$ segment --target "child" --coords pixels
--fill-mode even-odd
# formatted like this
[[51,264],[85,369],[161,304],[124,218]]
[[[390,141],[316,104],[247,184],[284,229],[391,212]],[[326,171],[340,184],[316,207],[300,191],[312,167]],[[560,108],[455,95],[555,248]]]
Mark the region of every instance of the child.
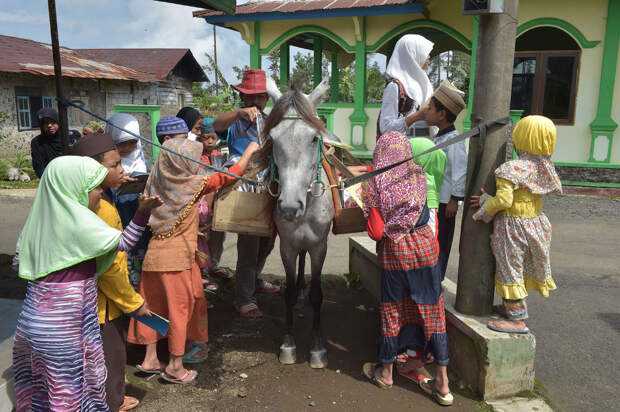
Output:
[[190,107],[182,107],[176,115],[176,117],[182,119],[186,124],[189,131],[188,134],[188,139],[189,139],[195,142],[200,135],[203,122],[202,116],[199,111],[194,108]]
[[[119,252],[108,270],[97,279],[98,291],[98,315],[107,372],[106,387],[106,397],[108,406],[111,411],[125,411],[138,407],[139,401],[135,397],[125,396],[126,333],[122,313],[134,313],[138,316],[150,316],[150,312],[144,300],[134,289],[129,282],[129,278],[126,252]],[[72,148],[72,154],[80,156],[88,156],[96,160],[108,169],[108,175],[102,183],[104,189],[118,188],[123,181],[124,172],[121,164],[122,160],[115,146],[113,138],[110,134],[84,135]],[[122,230],[121,218],[113,202],[109,190],[105,190],[96,214],[110,226],[118,230]]]
[[[443,149],[447,156],[447,162],[444,175],[444,179],[440,192],[440,201],[438,211],[438,229],[439,257],[442,276],[442,281],[445,276],[453,240],[459,201],[463,200],[465,188],[467,169],[467,154],[464,141],[460,141]],[[425,116],[426,123],[431,126],[437,126],[440,130],[433,140],[438,145],[458,135],[454,125],[457,116],[466,106],[461,96],[461,92],[448,82],[443,82],[431,98],[429,107],[426,109]]]
[[[212,192],[233,182],[234,178],[218,173],[206,178],[198,175],[199,165],[175,154],[161,150],[145,189],[146,194],[161,196],[165,205],[155,210],[149,222],[153,232],[143,264],[143,271],[140,283],[140,293],[148,302],[154,312],[170,320],[170,327],[167,335],[170,358],[168,365],[161,364],[157,356],[156,342],[163,337],[152,329],[132,319],[128,338],[130,342],[147,345],[145,357],[138,369],[148,373],[160,373],[162,378],[173,383],[189,383],[196,378],[198,372],[184,369],[183,362],[195,363],[206,359],[207,323],[207,309],[200,276],[200,270],[196,261],[198,222],[198,200],[206,193]],[[203,149],[202,145],[182,137],[165,140],[164,146],[193,159],[199,159]],[[260,147],[254,143],[249,145],[238,163],[229,169],[231,173],[241,175],[247,166],[250,156]],[[183,358],[186,348],[186,339],[199,342],[200,351],[191,351],[190,359]]]
[[118,251],[125,251],[131,248],[146,224],[150,210],[159,199],[144,197],[133,221],[122,233],[102,221],[96,214],[103,191],[101,184],[109,173],[106,168],[91,158],[74,156],[63,156],[50,161],[42,177],[32,207],[17,244],[19,277],[28,280],[27,293],[18,321],[13,350],[14,389],[18,412],[34,410],[87,410],[108,411],[105,388],[106,370],[100,332],[97,321],[97,275],[106,272],[110,267]]
[[[225,237],[225,233],[212,231],[211,226],[213,214],[214,193],[208,193],[200,202],[200,228],[198,242],[198,249],[208,256],[208,260],[202,268],[209,273],[203,273],[203,277],[207,281],[206,288],[211,291],[217,291],[217,284],[209,281],[208,275],[214,276],[223,279],[228,279],[232,278],[232,274],[228,269],[219,267],[219,263],[223,250],[223,244]],[[202,161],[213,166],[217,157],[223,160],[223,154],[215,150],[216,145],[218,138],[213,125],[213,119],[209,118],[204,118],[201,133],[197,141],[203,144]],[[211,169],[202,168],[206,175],[214,174]]]
[[187,138],[189,130],[186,124],[182,119],[172,116],[166,116],[159,121],[156,126],[156,135],[160,143],[160,144],[164,144],[165,141],[179,137]]
[[[123,180],[131,182],[130,176],[135,173],[147,173],[148,171],[140,140],[128,133],[107,123],[106,132],[113,137],[124,173]],[[127,264],[131,284],[137,289],[141,273],[141,267],[150,237],[150,230],[146,229],[134,248],[127,252]],[[127,193],[118,195],[115,189],[113,198],[123,226],[126,227],[137,209],[139,193]],[[111,123],[139,135],[140,133],[138,120],[133,116],[125,113],[117,113],[108,118]]]
[[551,276],[550,249],[552,228],[548,219],[542,211],[543,203],[541,195],[562,192],[561,183],[550,157],[553,152],[556,139],[556,128],[552,121],[542,116],[532,115],[524,118],[517,123],[513,133],[514,144],[517,151],[518,159],[506,162],[495,170],[496,182],[496,195],[492,197],[481,188],[482,196],[472,196],[470,203],[472,207],[481,207],[472,217],[487,223],[494,219],[494,230],[491,239],[491,246],[496,262],[496,292],[503,298],[503,305],[495,308],[508,319],[491,321],[486,325],[492,330],[509,333],[526,333],[530,332],[523,320],[529,318],[525,299],[528,295],[526,289],[538,290],[544,297],[548,297],[548,291],[557,288]]
[[[432,395],[435,401],[443,405],[452,405],[453,397],[448,386],[447,369],[449,354],[436,238],[429,224],[429,212],[426,203],[426,178],[421,168],[410,161],[370,180],[363,213],[368,219],[367,227],[370,237],[378,242],[378,259],[382,267],[380,316],[381,320],[381,335],[379,345],[379,364],[367,363],[363,366],[363,374],[380,388],[390,388],[393,382],[392,373],[397,354],[406,349],[422,353],[421,359],[426,359],[427,353],[432,353],[436,363],[436,379],[421,378],[419,382],[421,389]],[[411,157],[411,146],[405,135],[399,132],[388,132],[379,139],[373,155],[373,169],[378,169]]]

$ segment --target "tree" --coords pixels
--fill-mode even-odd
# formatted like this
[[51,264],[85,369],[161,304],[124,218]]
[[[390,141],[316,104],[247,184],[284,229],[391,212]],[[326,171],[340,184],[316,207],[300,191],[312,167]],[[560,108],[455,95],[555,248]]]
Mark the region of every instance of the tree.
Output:
[[442,81],[446,79],[452,82],[458,88],[465,93],[464,99],[467,101],[468,97],[470,67],[470,56],[460,51],[447,51],[433,57],[428,71],[428,75],[434,89],[438,88]]
[[380,67],[377,61],[375,61],[371,64],[368,64],[369,56],[367,61],[367,65],[366,94],[366,101],[370,103],[380,103],[383,97],[383,93],[386,83],[385,73],[381,72]]

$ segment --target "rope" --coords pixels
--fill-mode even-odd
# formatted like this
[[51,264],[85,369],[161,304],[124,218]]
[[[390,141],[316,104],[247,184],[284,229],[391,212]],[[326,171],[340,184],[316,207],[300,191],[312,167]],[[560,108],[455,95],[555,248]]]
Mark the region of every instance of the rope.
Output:
[[106,119],[91,112],[83,107],[84,102],[78,100],[74,101],[70,101],[64,98],[60,98],[56,97],[56,100],[66,106],[72,106],[88,114],[93,117],[106,123],[139,139],[144,142],[159,148],[160,150],[164,150],[177,155],[185,159],[193,162],[215,171],[247,182],[256,185],[260,184],[256,180],[237,175],[229,172],[225,169],[216,167],[182,154],[164,146],[154,142],[130,131],[116,125]]

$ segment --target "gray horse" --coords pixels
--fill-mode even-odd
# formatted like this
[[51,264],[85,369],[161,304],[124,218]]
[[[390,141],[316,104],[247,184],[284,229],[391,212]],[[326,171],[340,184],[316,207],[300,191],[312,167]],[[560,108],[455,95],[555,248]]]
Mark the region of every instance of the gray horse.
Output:
[[[315,368],[323,368],[327,366],[327,354],[320,331],[320,314],[323,297],[321,287],[321,273],[327,250],[327,239],[334,214],[331,190],[326,190],[316,197],[308,193],[312,183],[317,181],[319,154],[319,145],[324,141],[337,138],[328,132],[316,114],[316,109],[328,87],[328,79],[324,79],[310,95],[306,96],[294,87],[283,95],[270,77],[266,87],[275,104],[265,123],[264,134],[270,136],[273,143],[273,157],[279,173],[280,192],[274,216],[280,239],[280,252],[286,274],[286,289],[285,294],[287,331],[280,349],[279,359],[282,364],[292,364],[296,362],[296,348],[293,321],[293,310],[304,285],[304,267],[306,252],[310,255],[312,277],[309,297],[313,307],[313,339],[310,351],[310,367]],[[321,179],[324,184],[328,183],[327,175],[321,170]],[[296,264],[299,258],[299,269],[296,280]]]

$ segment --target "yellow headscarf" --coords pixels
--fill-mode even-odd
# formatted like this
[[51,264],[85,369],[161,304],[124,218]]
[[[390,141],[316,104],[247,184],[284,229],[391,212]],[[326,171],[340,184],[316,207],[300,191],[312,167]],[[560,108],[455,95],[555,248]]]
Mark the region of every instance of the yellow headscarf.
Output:
[[553,153],[557,134],[556,128],[553,122],[546,117],[538,115],[530,115],[520,120],[516,125],[513,132],[513,139],[516,149],[526,151],[532,154],[549,156]]

